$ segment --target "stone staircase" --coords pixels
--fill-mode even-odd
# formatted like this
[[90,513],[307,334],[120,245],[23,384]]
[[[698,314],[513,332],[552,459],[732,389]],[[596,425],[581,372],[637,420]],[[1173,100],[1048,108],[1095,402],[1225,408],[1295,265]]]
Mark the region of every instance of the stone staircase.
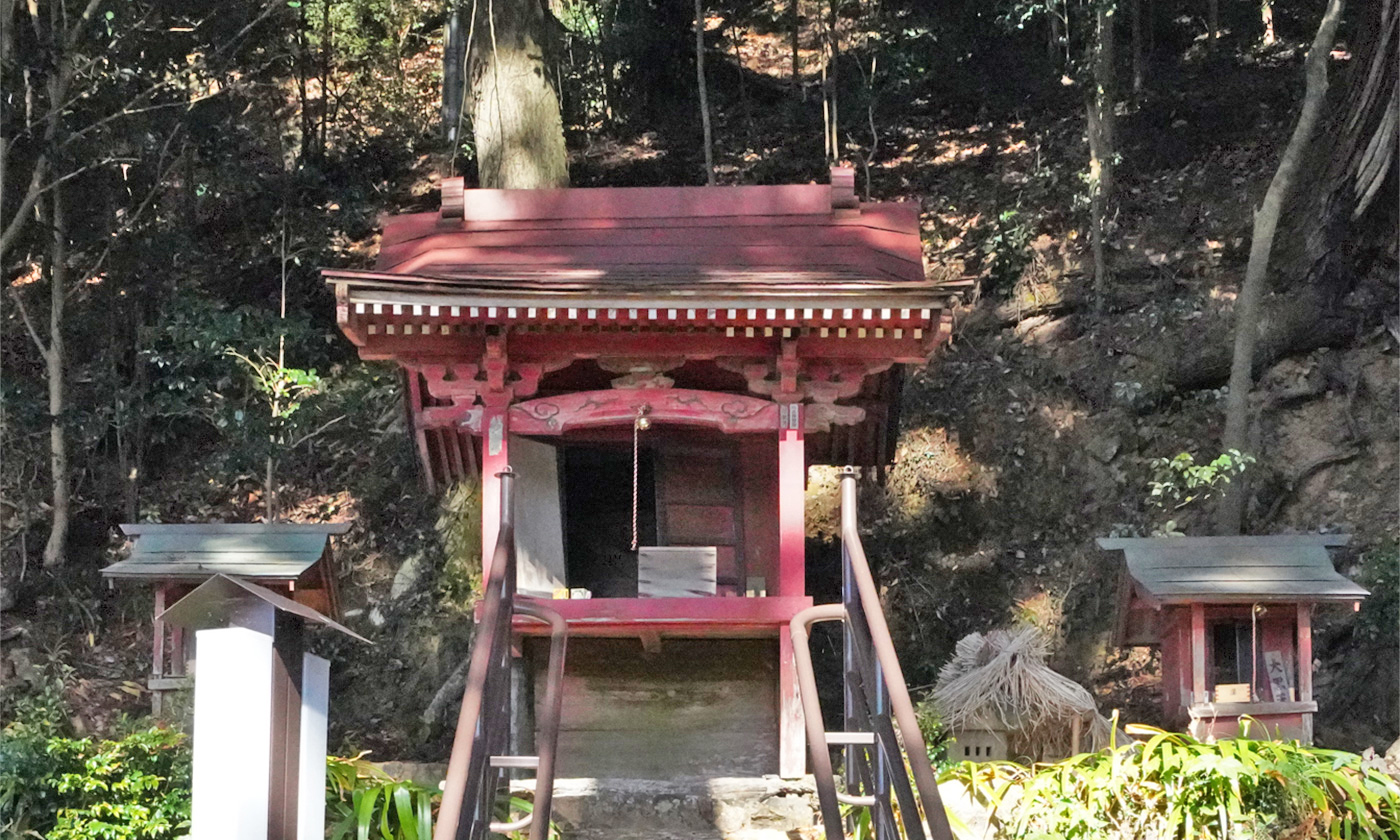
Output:
[[[767,776],[734,778],[682,777],[664,780],[567,778],[554,781],[553,818],[565,840],[786,840],[811,836],[818,821],[815,788],[810,776],[796,781]],[[527,797],[533,796],[534,781],[513,783],[512,790]]]

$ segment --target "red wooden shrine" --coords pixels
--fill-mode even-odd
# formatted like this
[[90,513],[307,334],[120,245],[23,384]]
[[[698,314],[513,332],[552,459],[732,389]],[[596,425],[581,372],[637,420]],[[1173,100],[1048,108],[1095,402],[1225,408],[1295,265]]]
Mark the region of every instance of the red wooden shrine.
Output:
[[[444,182],[441,210],[388,218],[374,270],[325,270],[336,297],[338,323],[365,359],[391,359],[401,367],[423,477],[431,488],[481,477],[484,557],[494,544],[500,502],[498,473],[509,464],[515,469],[521,594],[549,598],[579,638],[571,642],[560,759],[566,775],[681,773],[801,775],[806,752],[786,623],[811,602],[804,585],[804,495],[808,465],[849,464],[880,470],[892,459],[902,364],[924,364],[950,330],[939,289],[925,278],[916,203],[859,203],[850,169],[833,169],[831,185],[537,190],[463,190],[460,178]],[[697,562],[706,569],[701,587],[676,596],[663,578]],[[657,755],[648,751],[658,728],[668,731]]]
[[1252,719],[1251,737],[1293,738],[1311,744],[1317,704],[1313,695],[1312,615],[1316,607],[1331,603],[1358,606],[1369,592],[1336,572],[1327,549],[1347,545],[1350,536],[1306,534],[1214,537],[1108,538],[1098,540],[1099,547],[1124,553],[1118,604],[1118,645],[1158,646],[1161,652],[1163,709],[1167,724],[1187,728],[1193,736],[1207,740],[1237,736],[1244,731],[1241,718]]

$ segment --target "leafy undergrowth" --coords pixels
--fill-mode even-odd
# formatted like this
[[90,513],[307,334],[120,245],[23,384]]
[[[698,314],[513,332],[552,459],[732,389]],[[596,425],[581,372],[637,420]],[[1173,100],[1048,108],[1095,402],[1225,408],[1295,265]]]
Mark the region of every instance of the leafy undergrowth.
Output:
[[1297,743],[1234,738],[1206,744],[1184,735],[1141,726],[1129,726],[1129,733],[1146,737],[1145,741],[1073,757],[1057,763],[1028,767],[1010,762],[961,763],[946,770],[942,780],[960,783],[987,813],[990,830],[999,838],[1182,838],[1186,840],[1345,838],[1400,838],[1400,782],[1351,753],[1302,746]]

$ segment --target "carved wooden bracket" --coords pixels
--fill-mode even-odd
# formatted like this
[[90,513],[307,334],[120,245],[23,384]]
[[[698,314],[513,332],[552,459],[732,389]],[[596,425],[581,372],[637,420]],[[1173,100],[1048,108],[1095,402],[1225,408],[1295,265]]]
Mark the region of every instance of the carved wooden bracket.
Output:
[[580,392],[522,402],[511,406],[509,415],[511,431],[519,434],[552,435],[579,428],[631,425],[640,406],[649,406],[648,416],[652,422],[711,427],[727,433],[777,431],[780,407],[775,402],[742,395],[686,389],[640,388],[642,389]]
[[784,345],[784,354],[776,359],[721,359],[717,362],[722,368],[744,375],[749,392],[770,397],[780,402],[808,402],[826,404],[856,396],[860,392],[865,376],[883,372],[893,365],[893,361],[815,361],[805,362],[796,357],[790,342]]
[[844,406],[826,403],[814,403],[806,406],[804,427],[806,432],[822,432],[829,431],[832,425],[848,426],[857,424],[863,421],[866,415],[865,409],[857,406]]
[[456,410],[464,419],[468,409],[479,401],[483,404],[498,408],[534,395],[544,374],[566,366],[572,360],[561,359],[544,362],[512,363],[505,352],[503,336],[488,337],[485,353],[479,363],[442,359],[405,361],[404,366],[409,372],[421,375],[425,383],[428,396],[437,401],[451,401],[451,406],[425,407],[425,415],[434,418],[431,425],[438,426],[448,424],[447,418],[454,415],[446,409]]
[[424,407],[415,415],[415,426],[420,429],[437,428],[453,428],[479,434],[484,408],[478,405],[453,405],[445,406]]
[[624,375],[611,381],[612,387],[620,389],[661,388],[671,388],[675,380],[663,374],[668,371],[681,367],[686,361],[684,357],[665,357],[661,358],[641,357],[599,357],[596,361],[603,370]]

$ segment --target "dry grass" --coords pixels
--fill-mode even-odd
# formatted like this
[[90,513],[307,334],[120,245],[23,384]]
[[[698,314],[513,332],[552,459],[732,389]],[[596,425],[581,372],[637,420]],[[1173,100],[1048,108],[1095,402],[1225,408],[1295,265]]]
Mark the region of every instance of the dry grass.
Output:
[[932,697],[944,722],[954,731],[973,728],[1006,730],[1010,756],[1035,761],[1053,760],[1071,755],[1073,723],[1077,718],[1081,724],[1081,749],[1095,751],[1109,743],[1110,724],[1099,714],[1094,699],[1086,689],[1049,668],[1044,662],[1048,652],[1046,639],[1038,628],[1027,626],[1012,630],[997,630],[984,634],[974,633],[959,641],[953,658],[942,668]]

